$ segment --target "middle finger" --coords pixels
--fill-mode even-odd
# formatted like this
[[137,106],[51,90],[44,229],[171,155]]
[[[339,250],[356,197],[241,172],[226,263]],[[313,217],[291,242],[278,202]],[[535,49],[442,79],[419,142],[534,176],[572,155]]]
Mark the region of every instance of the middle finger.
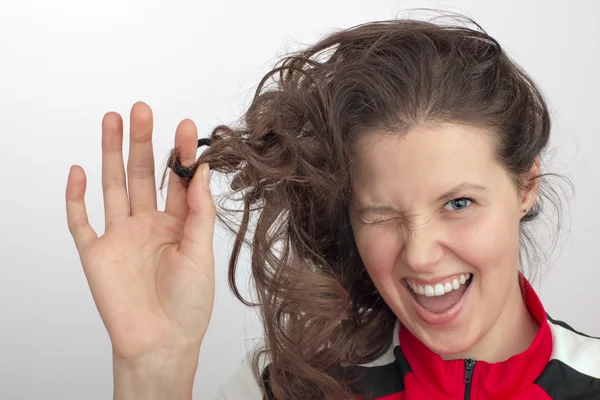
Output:
[[128,172],[128,186],[129,190],[131,214],[156,210],[157,206],[154,158],[152,140],[153,118],[152,111],[148,105],[142,102],[137,102],[132,108],[130,118],[130,143],[129,156],[127,168]]

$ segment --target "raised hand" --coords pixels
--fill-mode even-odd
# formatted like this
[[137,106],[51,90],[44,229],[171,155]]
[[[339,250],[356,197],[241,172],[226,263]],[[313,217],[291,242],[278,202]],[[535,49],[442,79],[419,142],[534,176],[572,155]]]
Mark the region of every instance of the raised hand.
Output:
[[[214,271],[213,238],[215,218],[215,207],[209,188],[209,173],[207,164],[199,167],[187,189],[179,183],[178,178],[171,170],[169,180],[165,212],[157,210],[157,198],[152,140],[153,118],[151,109],[145,103],[136,103],[131,110],[129,159],[127,165],[127,183],[122,153],[123,129],[122,117],[115,113],[107,113],[102,122],[102,179],[106,227],[104,235],[99,237],[89,224],[84,198],[86,186],[86,177],[83,169],[75,165],[71,167],[66,188],[66,202],[68,226],[75,242],[92,295],[111,340],[115,362],[142,363],[166,362],[189,356],[192,364],[197,358],[200,345],[209,323],[214,301]],[[193,121],[185,120],[178,125],[175,137],[175,146],[181,149],[181,163],[187,167],[195,161],[197,146],[197,131]]]

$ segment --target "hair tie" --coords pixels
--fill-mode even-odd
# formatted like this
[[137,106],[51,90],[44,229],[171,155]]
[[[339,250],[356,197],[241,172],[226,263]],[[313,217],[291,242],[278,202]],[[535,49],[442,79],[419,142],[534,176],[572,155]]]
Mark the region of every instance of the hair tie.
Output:
[[[168,167],[171,168],[174,173],[180,177],[187,180],[191,180],[195,172],[195,167],[192,171],[192,169],[182,167],[179,163],[173,164],[178,160],[178,156],[175,160],[172,158],[169,160]],[[210,138],[198,138],[197,148],[204,146],[210,146],[211,142]]]

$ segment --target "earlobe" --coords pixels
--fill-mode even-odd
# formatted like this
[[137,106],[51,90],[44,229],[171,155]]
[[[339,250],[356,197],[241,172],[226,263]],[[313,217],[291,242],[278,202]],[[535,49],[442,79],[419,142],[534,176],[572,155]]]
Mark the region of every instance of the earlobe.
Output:
[[528,211],[531,209],[537,198],[539,194],[540,174],[540,158],[541,157],[537,156],[531,168],[527,174],[526,179],[527,184],[524,191],[521,203],[523,213],[527,215]]

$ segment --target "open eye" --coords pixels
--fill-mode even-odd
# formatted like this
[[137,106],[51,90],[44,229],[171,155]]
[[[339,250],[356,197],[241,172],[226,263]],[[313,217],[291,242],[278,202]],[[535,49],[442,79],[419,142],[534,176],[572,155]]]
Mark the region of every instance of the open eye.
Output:
[[469,198],[463,197],[462,198],[458,198],[448,201],[444,206],[444,210],[451,211],[459,211],[466,208],[471,204],[473,200]]

